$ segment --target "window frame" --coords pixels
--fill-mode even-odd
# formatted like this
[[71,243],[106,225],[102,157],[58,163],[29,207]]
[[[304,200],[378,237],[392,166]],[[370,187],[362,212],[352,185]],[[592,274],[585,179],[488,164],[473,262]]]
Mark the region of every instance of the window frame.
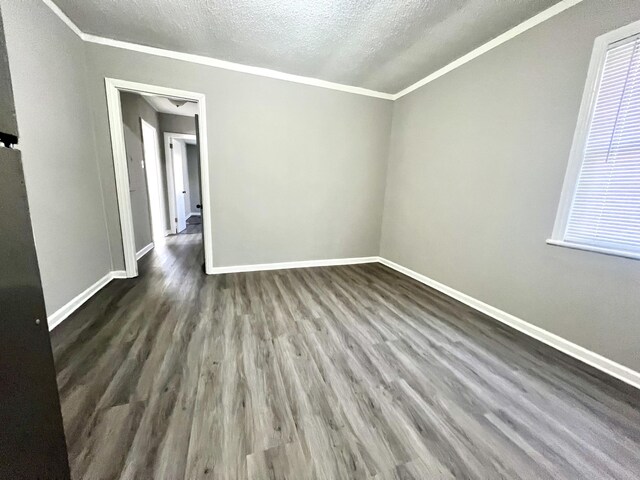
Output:
[[547,239],[547,244],[635,259],[640,260],[640,252],[629,251],[612,248],[564,241],[570,213],[576,192],[579,177],[583,162],[590,124],[594,111],[608,47],[612,44],[633,36],[640,35],[640,20],[630,24],[599,36],[595,40],[591,57],[586,81],[566,172],[551,238]]

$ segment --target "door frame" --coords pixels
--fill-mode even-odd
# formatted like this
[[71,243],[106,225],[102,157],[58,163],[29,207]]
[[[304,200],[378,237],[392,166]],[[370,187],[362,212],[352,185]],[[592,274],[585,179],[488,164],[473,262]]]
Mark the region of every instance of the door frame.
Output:
[[141,94],[150,94],[164,96],[198,102],[199,111],[200,165],[202,174],[200,179],[202,194],[201,202],[202,208],[202,223],[204,244],[205,270],[206,274],[213,274],[213,269],[211,215],[211,198],[208,153],[206,107],[206,96],[200,93],[106,77],[105,84],[108,116],[111,140],[121,232],[126,274],[127,278],[137,277],[138,273],[131,204],[129,192],[129,180],[120,97],[119,92],[126,91]]
[[164,139],[165,161],[167,180],[167,192],[169,201],[170,227],[171,234],[177,233],[177,228],[175,220],[177,210],[175,190],[175,182],[173,170],[173,159],[171,149],[170,147],[171,139],[195,141],[197,140],[195,134],[186,134],[180,133],[164,132]]
[[[152,125],[141,117],[139,117],[141,129],[141,135],[146,185],[149,208],[150,224],[152,235],[152,240],[155,247],[163,242],[165,234],[164,210],[164,203],[162,183],[161,178],[160,145],[160,141],[157,128]],[[147,158],[147,150],[148,146],[145,141],[145,128],[153,130],[153,148],[156,157],[151,159]],[[156,179],[152,178],[150,165],[155,171]],[[152,195],[152,189],[155,191],[156,195]]]

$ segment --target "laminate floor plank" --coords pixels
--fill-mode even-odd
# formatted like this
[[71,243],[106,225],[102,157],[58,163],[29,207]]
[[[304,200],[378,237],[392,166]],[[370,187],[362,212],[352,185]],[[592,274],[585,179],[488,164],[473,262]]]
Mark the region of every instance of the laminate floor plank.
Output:
[[429,479],[640,479],[640,392],[515,331],[434,290],[378,264],[268,271],[207,276],[202,273],[202,250],[199,226],[194,224],[188,233],[172,236],[140,260],[138,278],[112,281],[51,333],[73,479],[218,479],[222,480]]

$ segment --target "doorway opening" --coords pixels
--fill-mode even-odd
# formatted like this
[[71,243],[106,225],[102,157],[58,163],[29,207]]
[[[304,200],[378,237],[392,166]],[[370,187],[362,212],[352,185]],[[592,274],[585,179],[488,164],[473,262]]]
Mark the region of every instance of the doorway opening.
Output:
[[206,130],[206,107],[204,94],[107,78],[105,81],[108,107],[125,266],[128,278],[138,276],[138,260],[156,246],[164,244],[167,235],[198,234],[202,237],[205,273],[212,273],[210,200]]
[[198,157],[197,139],[196,135],[171,132],[164,132],[164,145],[167,182],[170,200],[169,208],[171,223],[171,232],[177,234],[196,234],[202,232],[200,177],[200,171]]

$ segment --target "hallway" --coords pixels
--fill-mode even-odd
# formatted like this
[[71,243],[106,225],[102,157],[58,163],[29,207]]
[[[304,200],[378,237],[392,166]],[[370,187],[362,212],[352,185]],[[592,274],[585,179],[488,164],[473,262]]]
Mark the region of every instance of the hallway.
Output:
[[632,478],[640,469],[640,411],[637,392],[547,347],[533,341],[412,280],[376,264],[206,276],[202,273],[200,235],[177,235],[169,238],[166,246],[144,256],[137,279],[115,280],[55,330],[52,337],[73,478],[235,479],[470,478]]
[[66,321],[51,333],[73,478],[152,478],[154,469],[159,478],[182,478],[186,458],[193,405],[201,358],[204,322],[200,312],[209,306],[204,296],[205,276],[201,269],[202,255],[201,235],[184,235],[168,236],[166,245],[154,249],[139,261],[140,277],[113,281]]

